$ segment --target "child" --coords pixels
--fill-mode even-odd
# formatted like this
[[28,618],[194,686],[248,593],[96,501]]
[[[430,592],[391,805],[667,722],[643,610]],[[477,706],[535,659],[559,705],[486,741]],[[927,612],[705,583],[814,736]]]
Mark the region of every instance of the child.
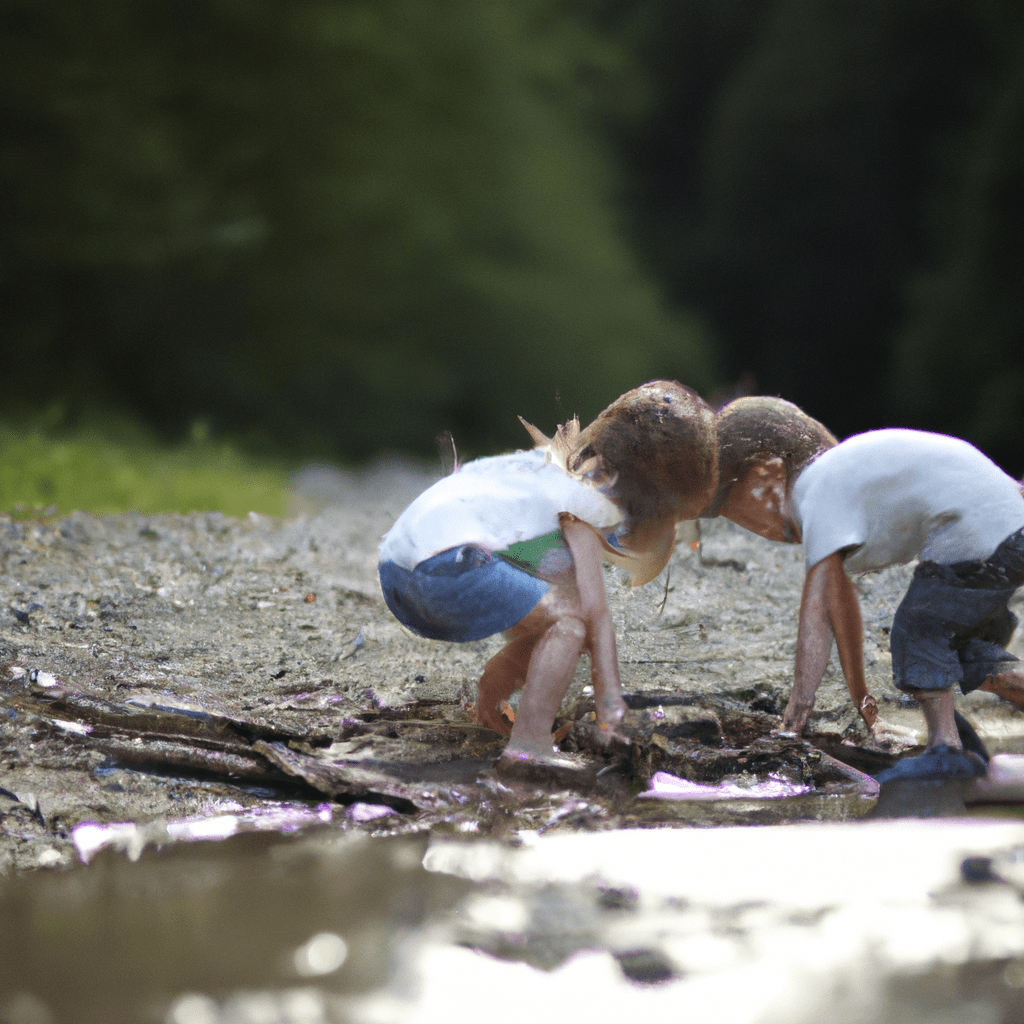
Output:
[[[895,685],[921,703],[928,729],[927,751],[890,769],[890,777],[930,778],[985,774],[982,759],[964,752],[954,713],[953,685],[958,682],[963,692],[984,688],[1024,708],[1024,672],[1015,658],[1004,650],[1017,623],[1006,604],[1024,580],[1024,495],[1021,486],[967,442],[943,435],[900,429],[872,431],[836,444],[826,429],[782,399],[749,398],[727,405],[718,415],[719,489],[706,515],[722,515],[769,539],[804,543],[808,570],[801,601],[793,689],[783,717],[782,732],[798,734],[805,724],[827,664],[834,634],[848,687],[870,727],[878,714],[864,681],[861,620],[856,591],[848,577],[921,558],[910,587],[896,613],[890,637]],[[996,758],[978,789],[1009,800],[1024,797],[1024,773],[1017,759]]]
[[[609,740],[616,738],[624,712],[613,626],[604,589],[602,559],[627,567],[637,585],[656,577],[671,556],[676,521],[695,517],[711,498],[717,484],[714,413],[694,392],[676,383],[659,381],[634,389],[615,402],[581,435],[576,421],[561,428],[552,441],[527,425],[538,446],[535,450],[473,461],[428,489],[409,506],[381,542],[378,569],[385,600],[397,618],[416,633],[432,639],[470,641],[504,631],[509,644],[488,662],[478,685],[477,720],[509,735],[498,706],[520,687],[524,688],[502,764],[552,760],[552,725],[582,652],[590,652],[598,726]],[[596,432],[617,471],[608,477],[602,457],[587,446]]]

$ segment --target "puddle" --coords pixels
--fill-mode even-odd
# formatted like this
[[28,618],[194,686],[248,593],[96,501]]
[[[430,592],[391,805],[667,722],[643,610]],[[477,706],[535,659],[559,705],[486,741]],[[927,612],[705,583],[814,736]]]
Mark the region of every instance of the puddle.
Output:
[[[467,885],[457,879],[425,872],[421,863],[426,842],[407,838],[372,840],[359,834],[340,834],[323,826],[298,838],[263,832],[141,853],[134,862],[112,849],[94,850],[89,868],[63,873],[44,872],[0,881],[0,1020],[14,1024],[85,1024],[145,1020],[192,1024],[215,1019],[234,1001],[237,1021],[338,1019],[337,1001],[383,987],[400,970],[401,937],[456,900]],[[290,1004],[292,1008],[320,1006],[319,1016],[288,1016],[281,1009]],[[11,1012],[20,995],[20,1017]]]
[[735,829],[632,829],[601,832],[520,833],[515,843],[452,837],[373,838],[321,822],[289,836],[260,831],[142,851],[135,860],[110,847],[95,850],[89,867],[0,879],[0,1019],[7,1024],[86,1024],[129,1021],[184,1024],[376,1024],[501,1022],[565,1020],[567,997],[584,1012],[600,1005],[600,1020],[626,1013],[677,1014],[679,1009],[726,1024],[815,1021],[928,1020],[941,1003],[945,1019],[1019,1022],[1024,968],[1024,825],[957,821],[814,824]]

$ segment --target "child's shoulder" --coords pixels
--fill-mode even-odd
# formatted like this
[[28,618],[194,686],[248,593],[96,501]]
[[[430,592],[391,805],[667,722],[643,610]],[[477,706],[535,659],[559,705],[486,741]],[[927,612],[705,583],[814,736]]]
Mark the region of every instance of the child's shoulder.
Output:
[[985,557],[1009,534],[1024,525],[1024,499],[1017,483],[970,443],[950,436],[905,429],[886,429],[853,436],[824,453],[798,476],[793,489],[793,500],[800,516],[809,565],[838,549],[859,544],[859,550],[846,559],[851,572],[864,572],[908,561],[920,555],[945,562]]
[[967,441],[948,435],[905,428],[886,428],[853,435],[818,457],[804,471],[810,479],[829,476],[845,478],[850,482],[882,478],[932,476],[939,477],[949,474],[996,478],[1007,476],[979,450]]
[[976,447],[965,440],[950,435],[907,428],[884,428],[853,435],[843,441],[832,450],[851,456],[869,452],[873,454],[886,453],[899,458],[913,459],[932,456],[941,453],[951,458],[978,459],[989,461]]

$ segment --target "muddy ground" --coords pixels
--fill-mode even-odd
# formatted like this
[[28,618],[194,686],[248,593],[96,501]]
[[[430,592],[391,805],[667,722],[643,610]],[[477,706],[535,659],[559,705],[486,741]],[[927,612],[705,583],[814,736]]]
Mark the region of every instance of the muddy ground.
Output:
[[[357,475],[308,473],[289,519],[196,515],[0,519],[0,1022],[26,1024],[142,1019],[174,1023],[476,1020],[485,1003],[491,1020],[564,1019],[565,1000],[585,991],[615,1012],[677,1012],[681,1001],[722,1022],[964,1019],[1015,1022],[1024,975],[1024,827],[1019,820],[943,822],[843,822],[878,810],[852,765],[869,773],[921,738],[919,712],[901,705],[890,681],[887,628],[910,571],[895,569],[861,580],[868,676],[884,718],[902,731],[890,749],[870,742],[833,663],[802,745],[770,738],[788,694],[803,568],[801,549],[763,541],[726,522],[704,523],[698,549],[682,541],[664,577],[636,591],[608,570],[633,744],[608,753],[593,745],[585,662],[563,706],[564,750],[582,766],[576,780],[511,782],[491,770],[504,740],[470,720],[477,676],[501,639],[458,645],[423,641],[401,628],[385,609],[376,581],[376,543],[408,501],[433,479],[425,469],[391,462]],[[810,792],[778,800],[656,801],[639,795],[657,769],[700,782],[785,785]],[[991,750],[1024,752],[1024,715],[987,694],[960,700]],[[667,828],[800,822],[795,828]]]
[[[180,516],[90,516],[78,513],[52,520],[0,518],[0,802],[0,869],[73,863],[72,830],[82,822],[147,821],[201,815],[218,806],[262,807],[286,797],[309,801],[326,795],[342,810],[354,802],[390,805],[389,828],[460,827],[499,833],[514,813],[516,827],[556,827],[560,820],[546,799],[484,810],[463,793],[455,803],[445,798],[445,786],[473,786],[501,751],[501,738],[469,721],[477,676],[501,638],[460,645],[421,640],[400,627],[382,603],[375,572],[377,542],[409,500],[433,479],[427,470],[401,463],[383,463],[360,474],[306,475],[292,517],[282,521],[255,515],[240,521],[215,513]],[[620,572],[609,570],[607,580],[619,638],[623,680],[641,736],[628,769],[628,799],[651,771],[666,765],[650,753],[735,749],[771,732],[787,699],[803,568],[801,548],[763,541],[725,521],[703,522],[699,549],[681,542],[666,574],[643,588],[631,589]],[[868,677],[884,718],[913,731],[921,725],[917,710],[901,705],[889,679],[888,626],[910,569],[898,568],[860,580]],[[871,771],[870,745],[834,662],[821,689],[806,735],[820,748],[864,754],[857,766]],[[992,750],[1024,750],[1024,715],[986,694],[960,702]],[[565,748],[587,758],[587,666],[584,660],[565,705],[565,720],[580,719]],[[622,788],[588,811],[594,828],[626,823]],[[324,760],[337,769],[325,779],[318,766]],[[575,811],[568,817],[577,828],[588,816]]]

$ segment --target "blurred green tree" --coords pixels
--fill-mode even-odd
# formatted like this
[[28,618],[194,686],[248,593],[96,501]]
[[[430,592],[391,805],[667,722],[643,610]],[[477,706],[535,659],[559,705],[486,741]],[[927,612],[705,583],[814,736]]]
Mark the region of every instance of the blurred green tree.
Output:
[[793,0],[685,2],[650,0],[652,27],[642,45],[658,87],[658,105],[625,139],[638,153],[634,168],[644,185],[639,231],[674,299],[705,314],[723,345],[722,369],[729,378],[752,372],[760,390],[795,400],[842,435],[896,420],[886,390],[891,342],[905,315],[904,292],[907,279],[929,260],[933,246],[924,215],[935,187],[936,159],[952,135],[974,120],[977,83],[987,75],[992,58],[985,3],[943,4],[928,0]]
[[73,409],[85,397],[131,406],[164,427],[179,431],[196,419],[280,445],[358,456],[389,447],[424,450],[444,427],[470,450],[520,442],[517,411],[546,428],[575,410],[588,417],[626,388],[652,376],[674,376],[702,389],[714,379],[709,338],[694,316],[669,310],[623,238],[618,173],[599,137],[605,122],[630,115],[643,93],[625,49],[597,16],[606,5],[543,0],[302,0],[286,5],[257,0],[150,0],[146,3],[1,0],[0,121],[6,144],[0,163],[0,287],[10,308],[8,343],[19,353],[11,380],[33,402],[60,397]]
[[976,92],[980,113],[949,146],[943,166],[946,174],[933,196],[930,210],[936,256],[931,265],[911,279],[908,287],[906,320],[896,339],[890,371],[890,401],[904,421],[969,437],[1019,477],[1024,471],[1021,437],[1024,432],[1024,17],[1018,4],[985,4],[991,45],[998,58]]

